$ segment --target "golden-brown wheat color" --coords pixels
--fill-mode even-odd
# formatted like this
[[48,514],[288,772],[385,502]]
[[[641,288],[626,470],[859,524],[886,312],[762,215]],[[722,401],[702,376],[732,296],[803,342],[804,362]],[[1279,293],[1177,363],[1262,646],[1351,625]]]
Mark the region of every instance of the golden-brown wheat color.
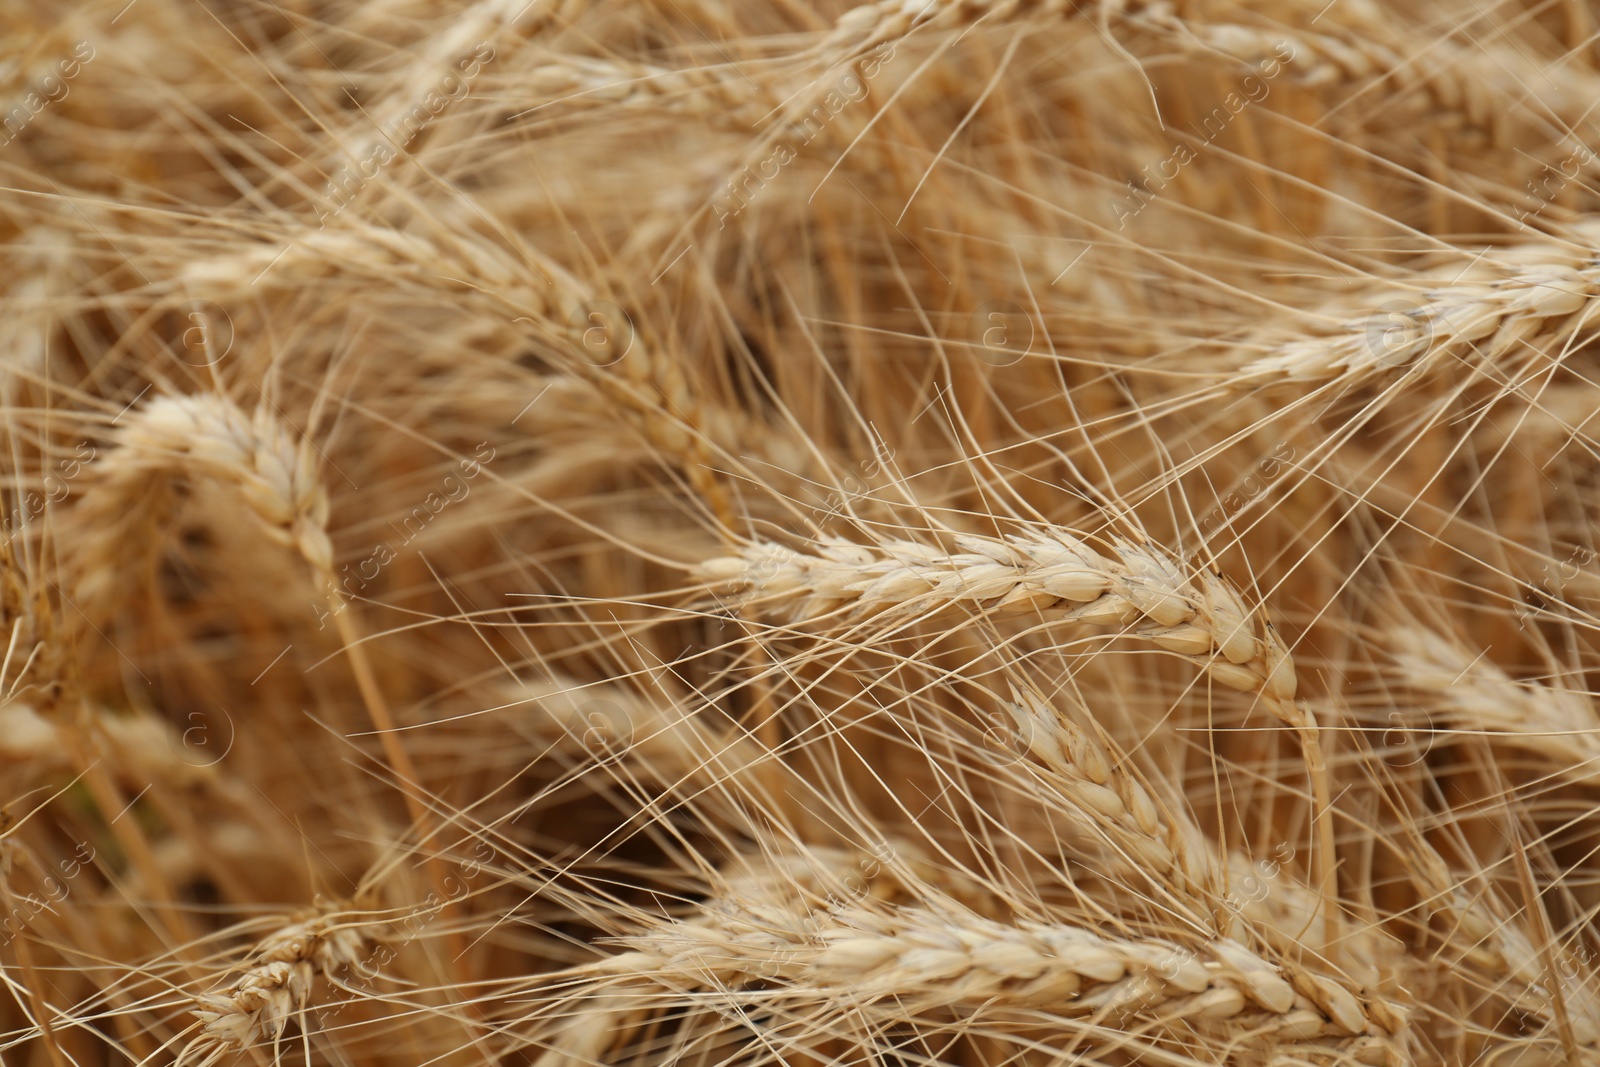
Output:
[[0,0],[0,977],[0,1067],[611,1067],[1303,1067],[1600,1067],[1600,2],[1285,0],[267,0]]

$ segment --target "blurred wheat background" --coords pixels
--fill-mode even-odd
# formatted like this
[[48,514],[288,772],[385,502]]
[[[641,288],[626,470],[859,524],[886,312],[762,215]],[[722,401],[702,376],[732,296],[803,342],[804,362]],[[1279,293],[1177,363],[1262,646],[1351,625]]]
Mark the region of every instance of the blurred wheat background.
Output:
[[11,1065],[761,1065],[1600,1065],[1599,573],[1600,253],[1600,6],[1580,0],[1243,0],[775,0],[0,0],[0,527],[0,1063]]

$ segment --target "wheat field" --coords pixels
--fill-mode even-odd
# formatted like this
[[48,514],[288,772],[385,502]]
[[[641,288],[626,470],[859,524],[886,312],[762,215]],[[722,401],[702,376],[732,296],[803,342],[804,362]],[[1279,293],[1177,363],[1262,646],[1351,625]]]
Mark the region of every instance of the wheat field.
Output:
[[12,1067],[305,1064],[335,1067],[860,1067],[1600,1065],[1600,165],[1600,5],[1582,0],[1081,0],[0,0],[0,466],[0,1064]]

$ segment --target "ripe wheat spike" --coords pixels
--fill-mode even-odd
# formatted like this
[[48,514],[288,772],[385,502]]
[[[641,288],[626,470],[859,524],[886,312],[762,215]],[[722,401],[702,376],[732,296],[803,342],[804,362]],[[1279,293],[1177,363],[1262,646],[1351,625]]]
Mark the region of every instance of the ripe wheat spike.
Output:
[[1600,1067],[1600,122],[1600,4],[1587,0],[1382,4],[1369,0],[448,0],[0,4],[0,1016],[0,1061],[33,1067],[417,1067],[1059,1067]]

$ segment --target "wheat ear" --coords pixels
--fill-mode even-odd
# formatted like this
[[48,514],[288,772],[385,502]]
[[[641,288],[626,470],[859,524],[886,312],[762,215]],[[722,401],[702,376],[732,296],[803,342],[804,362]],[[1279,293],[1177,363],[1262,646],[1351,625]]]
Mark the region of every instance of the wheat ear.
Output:
[[[1014,737],[1035,760],[1049,768],[1057,791],[1107,833],[1112,842],[1147,871],[1180,873],[1210,907],[1221,935],[1232,936],[1235,927],[1227,919],[1230,910],[1249,921],[1249,927],[1281,951],[1297,951],[1304,931],[1314,927],[1321,905],[1321,896],[1274,865],[1264,876],[1262,865],[1240,853],[1230,854],[1226,868],[1230,885],[1266,884],[1269,888],[1262,898],[1222,908],[1231,897],[1214,888],[1221,866],[1214,847],[1182,808],[1158,807],[1128,767],[1037,692],[1026,686],[1013,689],[1013,699],[1005,705],[1016,726]],[[1358,975],[1364,987],[1375,990],[1394,967],[1395,941],[1377,929],[1356,927],[1344,931],[1337,953],[1345,970]],[[1400,1027],[1385,1001],[1374,1001],[1374,1009],[1391,1030]]]
[[78,502],[76,514],[85,521],[77,545],[84,571],[78,587],[79,601],[102,602],[118,569],[111,562],[127,542],[125,523],[130,514],[147,516],[175,473],[201,475],[231,488],[254,514],[259,528],[275,541],[294,548],[318,572],[332,572],[332,547],[325,528],[330,504],[317,475],[318,458],[306,439],[299,439],[265,406],[250,416],[225,398],[213,395],[161,396],[124,415],[112,438],[116,447],[105,452],[90,469],[93,483]]
[[720,899],[795,905],[798,900],[810,911],[823,908],[843,897],[854,896],[892,906],[911,904],[933,892],[979,914],[991,917],[1005,908],[993,885],[945,863],[936,863],[916,842],[899,835],[878,835],[869,849],[856,844],[841,846],[814,845],[737,857],[729,867],[718,871],[713,884]]
[[621,108],[657,108],[676,114],[730,125],[747,130],[755,127],[771,113],[777,95],[751,83],[743,73],[714,67],[669,68],[611,58],[558,54],[539,64],[529,75],[528,85],[534,96],[567,103],[593,102]]
[[1493,892],[1471,894],[1433,847],[1418,841],[1412,857],[1411,876],[1423,896],[1421,907],[1428,916],[1442,917],[1447,928],[1443,950],[1457,965],[1464,964],[1491,980],[1497,996],[1512,1010],[1543,1022],[1544,1035],[1573,1053],[1561,1031],[1590,1056],[1600,1055],[1600,996],[1593,971],[1555,943],[1540,949],[1524,927],[1527,915],[1503,906]]
[[1190,53],[1224,56],[1253,66],[1282,57],[1282,47],[1289,47],[1288,77],[1299,84],[1315,87],[1346,86],[1369,79],[1397,95],[1418,90],[1438,113],[1456,115],[1468,125],[1484,128],[1497,138],[1501,117],[1495,109],[1495,93],[1508,79],[1501,64],[1523,58],[1513,50],[1503,50],[1488,62],[1482,50],[1467,49],[1447,40],[1433,42],[1428,49],[1412,50],[1383,27],[1385,19],[1337,28],[1337,17],[1321,23],[1326,32],[1285,25],[1255,27],[1234,23],[1193,22],[1178,18],[1162,5],[1153,4],[1124,16],[1132,27],[1177,43]]
[[1214,870],[1208,860],[1212,851],[1202,832],[1182,813],[1160,808],[1128,766],[1030,686],[1012,686],[1012,699],[1002,705],[1015,723],[1014,739],[1027,755],[1051,772],[1048,779],[1062,797],[1104,831],[1115,845],[1137,861],[1137,865],[1160,874],[1179,871],[1191,885],[1208,892]]
[[442,30],[429,36],[416,59],[397,74],[396,83],[373,110],[346,135],[344,154],[353,162],[366,163],[381,146],[388,147],[405,134],[405,120],[432,96],[438,96],[446,77],[459,77],[462,58],[488,45],[493,59],[492,43],[507,33],[534,33],[554,23],[571,19],[583,7],[582,0],[479,0],[453,13]]
[[[894,1011],[922,1013],[996,1005],[1049,1007],[1058,1017],[1109,1016],[1188,1028],[1228,1020],[1264,1044],[1367,1035],[1386,1045],[1392,1036],[1353,993],[1328,978],[1305,971],[1284,972],[1238,941],[1215,939],[1185,945],[1163,939],[1108,935],[1076,924],[1036,922],[1000,923],[953,905],[884,910],[842,905],[821,913],[804,914],[776,907],[724,905],[694,920],[666,923],[620,940],[630,950],[590,967],[593,974],[637,977],[668,985],[726,989],[755,981],[778,981],[795,994],[848,1000],[856,1011],[882,1001]],[[1389,1014],[1404,1019],[1403,1008]]]
[[1366,301],[1355,304],[1347,297],[1324,313],[1336,323],[1331,331],[1319,328],[1313,335],[1271,345],[1268,352],[1245,365],[1236,388],[1248,388],[1270,379],[1309,381],[1336,379],[1352,381],[1389,373],[1426,374],[1454,360],[1492,366],[1512,353],[1573,336],[1591,321],[1591,304],[1600,293],[1600,262],[1571,266],[1555,262],[1543,267],[1505,271],[1495,280],[1452,283],[1450,274],[1436,274],[1437,285],[1429,286],[1426,274],[1416,287],[1369,290]]
[[[95,741],[118,754],[111,767],[143,785],[155,780],[178,786],[216,783],[217,777],[214,767],[186,762],[181,756],[184,741],[167,721],[145,712],[116,713],[103,708],[94,708],[86,715],[88,731]],[[0,759],[18,762],[37,772],[60,772],[73,766],[67,730],[25,703],[15,701],[0,705]]]
[[570,754],[625,761],[631,770],[665,784],[703,789],[746,775],[768,758],[766,750],[732,726],[714,727],[668,698],[646,699],[628,687],[611,683],[587,684],[566,677],[509,684],[501,691],[506,706],[530,705],[525,721],[540,739]]
[[[686,478],[727,530],[738,524],[726,486],[719,475],[713,409],[685,374],[686,361],[650,344],[625,310],[622,322],[597,292],[553,260],[526,249],[527,263],[512,262],[493,246],[447,234],[437,242],[419,234],[380,227],[344,215],[327,231],[307,227],[288,235],[281,245],[253,244],[248,250],[193,262],[181,268],[185,291],[206,292],[221,300],[242,295],[261,283],[290,289],[338,270],[394,285],[397,277],[426,282],[430,298],[437,299],[437,282],[447,278],[451,289],[470,288],[531,338],[556,349],[562,370],[591,384],[629,416],[643,437],[667,456],[680,461]],[[751,420],[729,416],[732,432],[720,434],[724,453],[735,451]],[[592,342],[598,328],[608,341],[598,360]]]
[[[1316,3],[1303,10],[1304,25],[1215,22],[1179,17],[1186,5],[1157,0],[1121,0],[1083,4],[1070,0],[881,0],[850,8],[813,50],[824,62],[839,63],[874,46],[923,29],[961,30],[981,22],[991,26],[1027,18],[1067,17],[1093,21],[1115,49],[1133,58],[1111,35],[1122,26],[1201,57],[1219,56],[1258,69],[1263,61],[1279,62],[1287,45],[1289,79],[1309,87],[1347,87],[1360,82],[1401,95],[1417,91],[1431,106],[1427,125],[1446,129],[1461,125],[1486,129],[1493,144],[1500,145],[1512,106],[1536,79],[1547,85],[1530,117],[1545,137],[1543,109],[1553,111],[1563,129],[1581,128],[1600,85],[1584,63],[1563,62],[1560,79],[1551,79],[1521,48],[1474,40],[1467,46],[1445,36],[1419,48],[1386,10],[1358,0],[1332,8]],[[1451,115],[1452,123],[1440,122],[1439,115]]]
[[1489,733],[1494,739],[1543,757],[1556,773],[1572,781],[1593,783],[1600,780],[1600,720],[1588,695],[1533,683],[1518,683],[1492,662],[1438,632],[1408,625],[1392,629],[1387,636],[1395,659],[1397,679],[1406,687],[1426,695],[1446,723],[1457,729]]
[[1259,692],[1269,712],[1296,731],[1317,803],[1317,880],[1326,898],[1323,928],[1325,951],[1337,941],[1331,791],[1316,718],[1295,696],[1297,685],[1293,660],[1268,620],[1255,625],[1239,593],[1215,571],[1201,570],[1191,579],[1184,564],[1151,542],[1111,539],[1106,554],[1072,531],[1057,527],[999,538],[957,535],[960,554],[904,539],[868,546],[836,538],[822,538],[813,552],[801,552],[773,542],[755,541],[735,555],[702,562],[696,575],[720,594],[734,597],[744,606],[793,622],[880,616],[893,621],[959,607],[987,618],[1008,614],[1036,614],[1101,627],[1112,626],[1190,659],[1218,681],[1237,690]]
[[217,1062],[230,1052],[247,1050],[264,1038],[276,1041],[290,1019],[307,1008],[316,976],[332,980],[340,969],[360,964],[370,943],[370,923],[349,921],[338,905],[327,905],[294,917],[255,946],[242,973],[223,990],[195,996],[192,1011],[202,1030],[178,1056],[180,1064],[197,1055],[200,1067]]
[[1269,623],[1255,624],[1239,593],[1217,573],[1204,570],[1191,580],[1176,559],[1152,543],[1115,540],[1104,554],[1075,532],[1053,529],[999,538],[959,535],[955,540],[963,552],[951,553],[934,546],[899,539],[868,546],[833,537],[822,538],[812,552],[800,552],[772,542],[753,542],[736,555],[702,562],[697,577],[767,616],[795,623],[833,617],[901,619],[961,607],[987,617],[1033,614],[1093,626],[1126,628],[1126,633],[1192,660],[1229,688],[1263,693],[1285,721],[1297,725],[1303,720],[1293,709],[1296,681],[1292,659]]
[[[317,475],[319,456],[308,438],[294,432],[264,404],[250,417],[224,396],[213,394],[157,397],[118,418],[128,420],[114,432],[114,446],[91,467],[94,481],[76,506],[86,532],[77,542],[81,566],[80,597],[103,599],[114,570],[103,561],[116,555],[115,541],[123,535],[116,522],[129,510],[150,515],[175,475],[206,476],[232,489],[254,513],[261,528],[274,540],[296,548],[326,592],[360,692],[388,762],[401,781],[403,801],[425,839],[435,831],[435,817],[414,793],[420,778],[397,733],[395,723],[366,655],[359,631],[337,594],[333,576],[333,550],[326,528],[329,511],[328,496]],[[425,861],[438,892],[447,897],[444,864],[431,855]],[[147,537],[145,547],[159,543]]]

